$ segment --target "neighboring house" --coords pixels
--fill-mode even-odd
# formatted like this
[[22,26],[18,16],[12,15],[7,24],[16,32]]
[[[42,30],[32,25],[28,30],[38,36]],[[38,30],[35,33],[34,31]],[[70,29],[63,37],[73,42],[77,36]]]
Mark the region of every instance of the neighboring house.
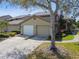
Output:
[[11,18],[13,18],[9,15],[4,15],[6,16],[1,16],[0,19],[0,21],[5,21],[6,20],[7,21]]
[[19,30],[21,30],[21,34],[26,35],[34,35],[45,36],[49,36],[50,34],[50,25],[49,27],[50,23],[50,19],[49,16],[37,16],[33,15],[35,16],[28,16],[27,18],[27,16],[17,19],[9,21],[9,25],[10,24],[8,28],[8,31]]
[[8,31],[12,31],[21,30],[21,24],[19,24],[30,17],[28,16],[19,16],[17,17],[8,19],[11,20],[9,22]]
[[[7,15],[3,16],[0,17],[0,22],[3,21],[10,21],[7,19],[13,18],[11,16]],[[7,31],[7,27],[4,27],[2,30],[2,32]]]

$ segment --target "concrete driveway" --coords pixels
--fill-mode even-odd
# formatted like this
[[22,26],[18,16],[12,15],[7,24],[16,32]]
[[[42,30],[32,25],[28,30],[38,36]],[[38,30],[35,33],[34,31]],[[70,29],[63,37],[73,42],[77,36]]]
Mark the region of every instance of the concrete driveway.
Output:
[[[29,54],[41,44],[46,42],[50,42],[51,41],[46,41],[44,40],[48,38],[46,37],[42,36],[44,37],[40,36],[36,36],[29,39],[28,38],[27,40],[28,36],[22,37],[24,36],[19,37],[21,36],[18,37],[17,35],[16,37],[10,38],[8,38],[8,39],[1,42],[0,43],[0,59],[26,59],[26,56]],[[79,41],[79,36],[78,36],[73,40]],[[60,43],[62,43],[61,41]],[[65,43],[64,41],[63,43]]]
[[[25,37],[14,37],[12,38],[8,38],[8,39],[1,42],[0,43],[0,59],[27,59],[25,57],[30,53],[41,44],[44,43],[38,40],[34,40],[31,38],[32,39],[27,39],[27,41]],[[34,38],[36,38],[35,36]],[[40,37],[40,39],[41,39],[41,38]]]

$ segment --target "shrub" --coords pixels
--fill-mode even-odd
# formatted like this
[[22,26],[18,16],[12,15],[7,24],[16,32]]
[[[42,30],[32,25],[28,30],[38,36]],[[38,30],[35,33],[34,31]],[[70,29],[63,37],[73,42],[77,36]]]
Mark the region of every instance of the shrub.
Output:
[[0,33],[0,38],[7,38],[11,36],[12,37],[16,35],[16,32],[2,32],[4,33]]
[[13,37],[14,36],[16,35],[16,32],[8,32],[9,36]]
[[79,35],[79,32],[76,33]]
[[4,34],[4,37],[8,38],[10,36],[8,34]]
[[48,36],[47,40],[51,40],[51,36]]
[[64,33],[62,33],[62,37],[65,37],[67,35]]
[[8,38],[10,36],[6,33],[0,33],[0,38]]
[[16,32],[16,34],[20,34],[20,30],[16,30],[11,32]]

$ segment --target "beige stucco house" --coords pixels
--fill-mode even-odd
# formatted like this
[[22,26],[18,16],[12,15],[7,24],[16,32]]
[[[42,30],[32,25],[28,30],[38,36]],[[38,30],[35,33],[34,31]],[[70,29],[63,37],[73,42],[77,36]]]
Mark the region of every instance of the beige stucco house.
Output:
[[22,35],[31,35],[29,36],[34,35],[45,36],[49,36],[50,34],[50,26],[48,25],[50,25],[49,21],[50,23],[49,18],[50,20],[49,15],[40,16],[36,16],[34,15],[32,16],[26,16],[19,18],[14,19],[16,20],[12,19],[14,20],[11,19],[9,22],[8,31],[20,30]]

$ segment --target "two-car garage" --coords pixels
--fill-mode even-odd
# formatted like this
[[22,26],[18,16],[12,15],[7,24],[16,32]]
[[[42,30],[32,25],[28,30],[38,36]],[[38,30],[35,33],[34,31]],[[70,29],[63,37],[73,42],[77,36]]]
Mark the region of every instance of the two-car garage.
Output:
[[50,29],[49,22],[43,20],[37,17],[35,18],[37,19],[33,18],[29,19],[29,20],[24,22],[24,23],[21,24],[21,34],[26,35],[30,35],[30,36],[34,35],[43,36],[49,36],[50,34]]
[[[39,25],[35,28],[33,25],[24,25],[23,30],[23,34],[26,35],[35,35],[35,33],[34,32],[36,32],[36,35],[43,36],[48,36],[50,34],[49,30],[49,26],[43,25]],[[37,30],[35,31],[34,31],[35,29]]]

